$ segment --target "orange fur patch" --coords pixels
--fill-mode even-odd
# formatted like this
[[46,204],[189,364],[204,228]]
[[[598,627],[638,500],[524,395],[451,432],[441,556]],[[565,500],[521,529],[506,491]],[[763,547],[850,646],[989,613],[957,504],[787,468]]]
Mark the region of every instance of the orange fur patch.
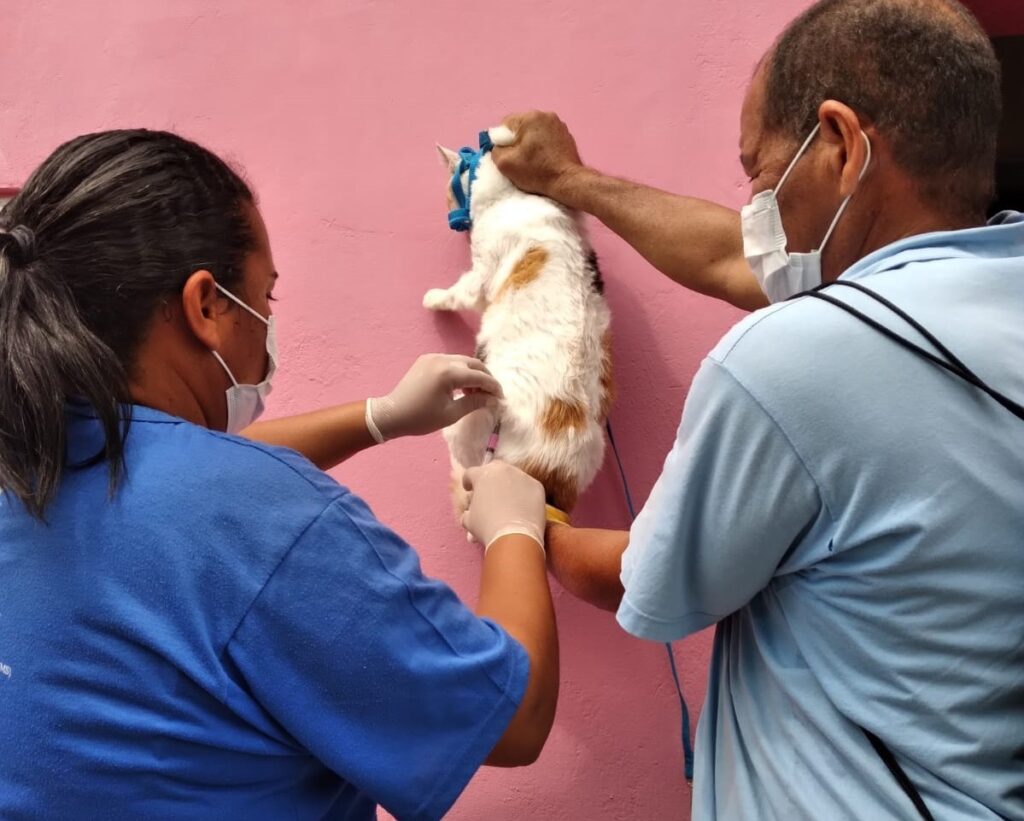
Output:
[[522,257],[516,264],[506,279],[502,284],[496,296],[495,301],[501,298],[507,290],[512,290],[522,288],[537,279],[548,260],[549,256],[545,249],[538,247],[532,247],[526,251]]
[[550,436],[560,435],[572,429],[579,429],[585,427],[587,419],[585,409],[579,404],[556,398],[551,401],[540,420],[541,427]]
[[600,380],[602,394],[600,408],[601,420],[607,419],[616,396],[616,387],[614,382],[611,346],[611,336],[609,332],[602,340],[602,354]]
[[556,468],[545,468],[532,463],[517,466],[538,481],[544,486],[548,503],[567,514],[571,512],[577,502],[579,490],[575,478]]

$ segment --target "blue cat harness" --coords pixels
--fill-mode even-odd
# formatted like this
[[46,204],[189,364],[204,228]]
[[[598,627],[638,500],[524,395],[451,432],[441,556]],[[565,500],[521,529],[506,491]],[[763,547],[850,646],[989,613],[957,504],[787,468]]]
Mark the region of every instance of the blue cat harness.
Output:
[[[454,170],[451,182],[451,191],[458,207],[450,211],[448,215],[449,228],[461,232],[468,231],[472,226],[470,211],[472,188],[481,161],[493,148],[493,144],[487,131],[481,131],[479,135],[479,149],[475,150],[469,147],[462,147],[459,151],[460,161]],[[468,172],[468,178],[464,191],[461,177]]]

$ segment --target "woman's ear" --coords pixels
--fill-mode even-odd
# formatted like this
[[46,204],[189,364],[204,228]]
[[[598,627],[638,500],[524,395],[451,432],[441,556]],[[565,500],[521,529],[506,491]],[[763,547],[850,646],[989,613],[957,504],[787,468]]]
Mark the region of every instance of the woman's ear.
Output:
[[216,282],[212,274],[206,270],[200,270],[193,273],[187,280],[182,290],[181,299],[182,314],[186,324],[199,342],[209,350],[219,350],[222,342],[220,316],[222,312],[218,306],[220,295],[216,287]]
[[844,198],[854,194],[869,162],[868,148],[864,134],[866,126],[849,106],[834,100],[826,100],[819,109],[820,138],[829,145],[830,153],[829,162],[840,181],[840,195]]

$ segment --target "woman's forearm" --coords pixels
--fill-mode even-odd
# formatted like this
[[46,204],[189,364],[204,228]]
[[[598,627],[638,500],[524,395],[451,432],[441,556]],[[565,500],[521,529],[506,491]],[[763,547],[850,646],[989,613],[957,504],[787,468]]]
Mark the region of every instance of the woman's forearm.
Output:
[[495,621],[523,646],[530,660],[530,672],[527,690],[511,723],[487,760],[491,766],[519,766],[531,763],[539,755],[552,725],[557,701],[559,677],[558,639],[543,553],[538,544],[528,536],[513,534],[499,538],[487,551],[484,560],[477,614]]
[[241,435],[259,442],[290,448],[302,454],[322,470],[327,470],[339,464],[357,453],[376,444],[367,427],[365,420],[365,401],[358,401],[304,414],[255,423],[242,431]]

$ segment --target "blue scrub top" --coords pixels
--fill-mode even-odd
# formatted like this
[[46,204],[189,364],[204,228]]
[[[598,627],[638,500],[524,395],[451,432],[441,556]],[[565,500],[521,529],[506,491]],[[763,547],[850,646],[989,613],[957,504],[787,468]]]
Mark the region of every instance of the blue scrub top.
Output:
[[[644,638],[668,642],[717,623],[707,698],[697,734],[693,819],[880,819],[917,817],[913,807],[859,728],[869,728],[890,748],[936,818],[1024,818],[1024,423],[975,388],[913,354],[834,306],[805,297],[759,311],[737,325],[710,354],[693,382],[674,446],[648,502],[633,528],[621,572],[626,594],[617,618],[627,631]],[[904,309],[995,389],[1024,404],[1024,216],[1007,213],[980,229],[917,236],[888,246],[857,263],[842,277],[873,289]],[[870,298],[840,286],[828,292],[930,350],[919,334]]]
[[[125,483],[111,500],[105,465],[67,472],[44,525],[30,518],[17,501],[0,494],[0,738],[0,818],[27,818],[293,818],[372,819],[377,802],[400,819],[436,819],[446,812],[506,729],[522,697],[529,674],[526,653],[500,627],[469,612],[446,586],[423,576],[414,550],[376,519],[363,502],[295,453],[208,430],[150,409],[135,407],[127,445]],[[97,421],[79,407],[70,412],[70,461],[92,456],[102,444]]]

